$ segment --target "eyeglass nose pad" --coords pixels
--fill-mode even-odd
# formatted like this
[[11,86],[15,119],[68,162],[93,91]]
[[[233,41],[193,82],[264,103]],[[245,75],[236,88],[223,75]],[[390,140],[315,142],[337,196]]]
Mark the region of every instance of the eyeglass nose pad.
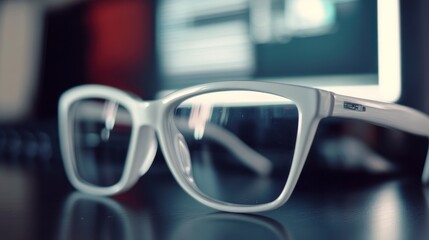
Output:
[[175,146],[180,166],[181,166],[182,170],[186,175],[188,177],[192,178],[192,174],[191,157],[188,146],[184,137],[180,132],[176,133]]
[[145,174],[151,165],[155,157],[156,151],[157,153],[158,143],[156,138],[154,129],[150,127],[142,127],[139,134],[139,138],[138,143],[141,145],[139,145],[136,153],[136,157],[138,161],[141,161],[141,166],[139,170],[140,175],[141,175]]

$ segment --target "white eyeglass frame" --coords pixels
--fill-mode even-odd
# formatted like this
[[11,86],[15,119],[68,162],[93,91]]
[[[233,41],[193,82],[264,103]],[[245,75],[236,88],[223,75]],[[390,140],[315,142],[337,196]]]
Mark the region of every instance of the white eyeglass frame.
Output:
[[[393,128],[417,135],[429,137],[429,117],[423,113],[408,107],[390,103],[385,103],[340,95],[328,91],[306,87],[277,83],[246,81],[233,81],[204,84],[177,91],[161,99],[150,101],[143,101],[137,97],[115,88],[99,85],[86,85],[76,87],[65,92],[61,97],[59,103],[59,122],[60,144],[66,173],[70,182],[76,189],[90,194],[101,195],[114,195],[128,190],[151,167],[159,143],[167,164],[178,183],[188,194],[203,204],[218,210],[230,212],[257,212],[271,210],[282,206],[290,196],[296,184],[305,162],[319,123],[321,119],[332,116],[364,120],[381,126]],[[201,192],[185,172],[178,158],[179,154],[176,145],[181,135],[175,126],[174,119],[174,109],[185,100],[194,96],[218,91],[253,91],[276,95],[293,101],[299,112],[298,130],[295,149],[291,167],[289,171],[287,181],[280,195],[272,202],[256,205],[233,204],[216,200]],[[106,187],[94,186],[80,179],[77,171],[73,148],[73,127],[70,109],[75,102],[90,98],[100,98],[116,102],[128,110],[132,120],[132,126],[130,143],[122,176],[116,184]],[[428,152],[421,180],[425,183],[429,183],[429,154]]]

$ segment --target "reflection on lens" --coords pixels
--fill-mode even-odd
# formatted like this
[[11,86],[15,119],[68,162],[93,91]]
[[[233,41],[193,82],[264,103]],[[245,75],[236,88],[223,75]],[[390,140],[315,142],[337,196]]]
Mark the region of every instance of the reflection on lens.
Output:
[[[291,100],[270,94],[248,91],[225,91],[199,95],[185,101],[178,106],[175,112],[175,123],[177,128],[184,137],[189,154],[190,169],[188,170],[190,177],[202,192],[215,199],[231,203],[242,204],[259,204],[271,202],[279,196],[285,185],[291,164],[295,146],[298,124],[298,108]],[[179,161],[184,162],[183,155],[180,150],[178,154]]]
[[84,181],[90,184],[104,187],[114,185],[120,180],[125,164],[131,133],[131,118],[129,112],[122,106],[116,102],[100,99],[86,99],[78,102],[73,105],[71,114],[74,128],[72,132],[74,145],[74,151],[78,176]]

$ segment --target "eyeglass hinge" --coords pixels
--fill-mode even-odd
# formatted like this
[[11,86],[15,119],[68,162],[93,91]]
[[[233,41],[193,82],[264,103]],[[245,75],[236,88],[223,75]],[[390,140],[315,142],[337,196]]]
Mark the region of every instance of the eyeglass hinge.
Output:
[[319,94],[319,116],[322,118],[332,116],[334,104],[334,97],[333,93],[328,91],[322,90],[318,90]]

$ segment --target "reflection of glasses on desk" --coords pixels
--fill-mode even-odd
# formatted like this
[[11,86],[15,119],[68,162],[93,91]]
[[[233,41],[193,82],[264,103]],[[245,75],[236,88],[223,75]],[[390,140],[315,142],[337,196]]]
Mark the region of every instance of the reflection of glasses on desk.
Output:
[[231,238],[236,239],[266,239],[289,240],[292,238],[287,230],[282,224],[271,218],[263,216],[243,214],[235,214],[218,212],[218,213],[204,215],[193,218],[187,221],[183,221],[173,232],[174,239],[192,239],[196,236],[200,239],[208,240],[215,239],[227,239]]
[[[173,228],[171,233],[167,226],[161,223],[164,219],[157,220],[153,219],[151,213],[146,211],[137,212],[118,202],[112,199],[98,196],[90,195],[78,192],[73,192],[67,196],[61,215],[58,235],[58,239],[62,240],[73,239],[122,239],[126,240],[135,239],[158,239],[159,234],[156,230],[164,232],[171,236],[167,239],[194,239],[197,235],[199,239],[225,239],[226,236],[235,238],[240,237],[247,239],[270,239],[287,240],[291,239],[287,229],[281,224],[270,217],[242,214],[218,213],[198,215],[197,217],[182,219],[172,224]],[[161,224],[163,228],[155,228],[156,224]]]
[[[284,204],[293,191],[305,161],[320,119],[331,116],[360,119],[412,133],[425,136],[429,136],[429,118],[424,114],[403,106],[343,96],[322,90],[276,83],[250,82],[224,82],[197,86],[182,90],[156,101],[143,101],[119,90],[103,86],[81,86],[68,91],[60,99],[60,129],[62,150],[66,171],[71,182],[77,189],[93,194],[110,195],[122,192],[131,187],[149,168],[153,161],[158,141],[171,172],[184,190],[201,203],[220,210],[235,212],[253,212],[274,209]],[[422,178],[425,183],[429,180],[429,167],[426,163]]]
[[153,222],[147,221],[143,224],[136,219],[138,216],[132,211],[126,207],[112,199],[98,196],[89,195],[78,192],[73,192],[68,195],[63,207],[59,226],[58,239],[62,240],[73,239],[121,239],[125,240],[140,239],[154,239],[153,232]]

